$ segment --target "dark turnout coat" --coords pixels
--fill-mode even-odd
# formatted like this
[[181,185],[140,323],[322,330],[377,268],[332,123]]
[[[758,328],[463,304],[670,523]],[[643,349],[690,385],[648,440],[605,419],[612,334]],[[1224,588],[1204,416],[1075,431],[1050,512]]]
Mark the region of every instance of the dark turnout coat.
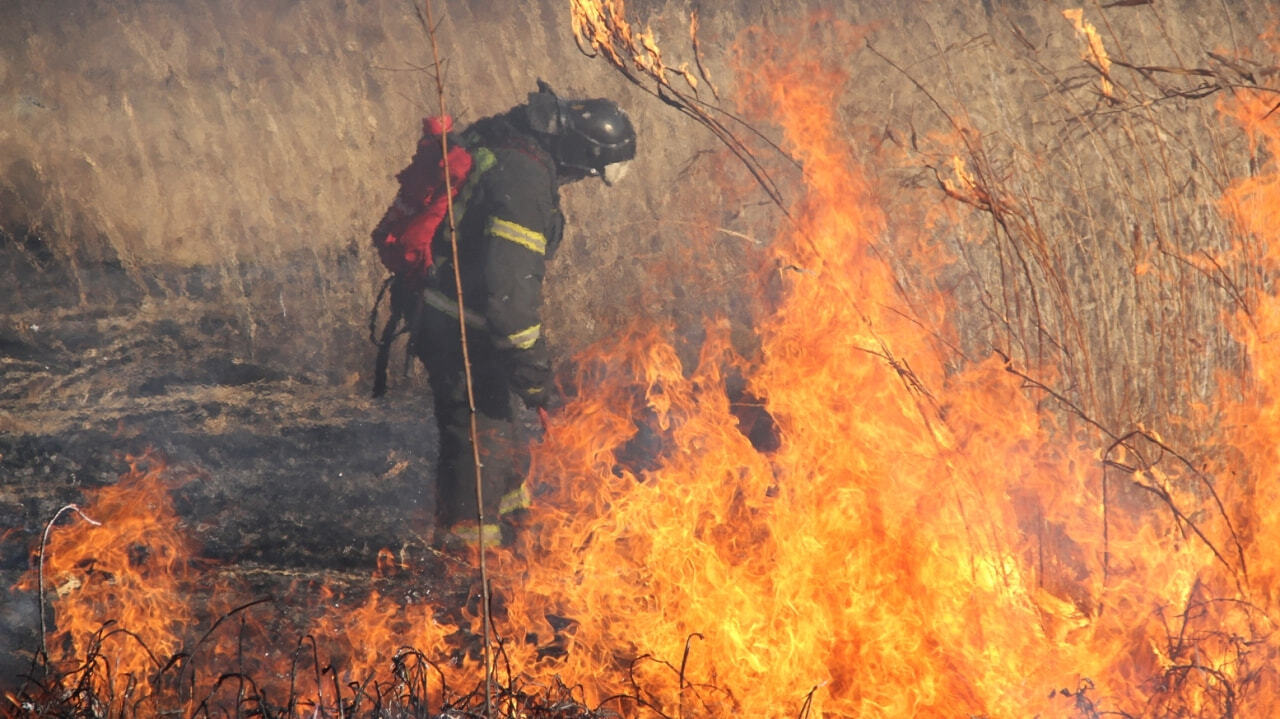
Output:
[[[543,403],[550,394],[551,367],[542,328],[542,288],[546,265],[561,240],[563,225],[554,159],[521,125],[523,116],[518,108],[510,113],[478,121],[461,135],[474,158],[475,166],[455,201],[458,259],[456,263],[461,280],[484,479],[485,517],[493,519],[510,507],[528,468],[529,433],[522,431],[521,414]],[[412,330],[412,347],[427,368],[441,437],[436,516],[443,525],[475,518],[474,468],[470,443],[470,411],[465,393],[453,251],[445,226],[434,241],[435,268],[422,293],[422,306]]]
[[[512,390],[536,404],[549,383],[550,367],[541,324],[542,288],[545,266],[557,248],[563,232],[563,217],[560,213],[554,159],[507,115],[479,121],[462,135],[477,163],[455,206],[458,229],[457,245],[469,339],[500,354]],[[438,236],[433,251],[438,266],[424,296],[427,306],[451,316],[456,324],[457,308],[452,249],[445,227]],[[424,342],[437,342],[442,338],[429,336]]]

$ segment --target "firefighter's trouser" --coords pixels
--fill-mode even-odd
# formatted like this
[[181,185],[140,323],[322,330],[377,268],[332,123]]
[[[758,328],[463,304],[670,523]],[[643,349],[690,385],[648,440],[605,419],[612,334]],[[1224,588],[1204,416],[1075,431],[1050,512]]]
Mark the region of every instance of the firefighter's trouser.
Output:
[[[434,401],[434,411],[440,436],[436,486],[436,519],[438,528],[447,528],[459,522],[475,520],[477,516],[476,475],[471,440],[470,416],[457,318],[427,305],[423,310],[413,337],[414,351],[425,365]],[[485,523],[497,522],[500,512],[512,509],[512,496],[523,496],[520,489],[529,467],[529,445],[532,438],[522,421],[527,410],[512,389],[503,358],[482,329],[468,328],[467,340],[476,410],[475,416],[480,458]]]

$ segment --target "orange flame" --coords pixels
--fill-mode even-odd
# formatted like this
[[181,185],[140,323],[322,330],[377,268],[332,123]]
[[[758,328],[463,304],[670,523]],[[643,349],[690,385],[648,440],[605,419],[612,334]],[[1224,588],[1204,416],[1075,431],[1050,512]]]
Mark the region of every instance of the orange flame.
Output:
[[1083,56],[1084,60],[1093,62],[1102,75],[1100,83],[1101,90],[1104,96],[1110,99],[1115,97],[1114,86],[1110,78],[1111,60],[1094,25],[1083,18],[1083,10],[1079,8],[1062,10],[1063,16],[1073,24],[1078,35],[1085,39],[1087,44],[1086,51]]
[[[1243,472],[1246,483],[1237,491],[1232,508],[1242,519],[1241,533],[1247,538],[1248,562],[1254,588],[1270,610],[1280,598],[1276,583],[1280,576],[1280,560],[1271,549],[1280,538],[1280,494],[1275,475],[1280,457],[1276,438],[1280,435],[1280,354],[1275,346],[1280,334],[1280,295],[1256,287],[1247,299],[1251,309],[1234,317],[1239,339],[1248,350],[1251,372],[1242,384],[1224,382],[1222,422],[1226,444],[1238,453],[1230,456],[1233,464],[1221,468],[1224,474]],[[1263,149],[1268,162],[1254,175],[1234,182],[1221,202],[1222,211],[1236,223],[1241,237],[1238,254],[1259,264],[1269,280],[1263,286],[1270,286],[1280,266],[1280,193],[1280,122],[1275,95],[1247,90],[1219,108],[1241,124],[1254,150]]]
[[[1253,382],[1222,401],[1223,443],[1235,452],[1207,470],[1183,461],[1152,431],[1106,441],[1063,427],[1039,410],[1018,376],[998,357],[959,368],[900,300],[892,271],[873,251],[889,226],[875,192],[840,133],[829,101],[845,78],[787,52],[758,64],[751,79],[804,169],[805,194],[774,249],[786,295],[760,323],[761,357],[750,362],[734,354],[722,325],[711,321],[699,359],[687,367],[662,328],[638,327],[581,357],[580,395],[553,423],[535,458],[533,519],[516,550],[495,552],[493,570],[504,656],[522,684],[548,686],[562,678],[590,705],[609,700],[625,714],[791,716],[801,707],[810,717],[1097,716],[1104,710],[1139,716],[1275,716],[1280,710],[1273,622],[1280,565],[1271,548],[1280,538],[1276,405],[1280,300],[1258,292],[1240,333],[1253,361]],[[139,635],[156,655],[176,650],[192,612],[167,587],[188,580],[190,545],[174,534],[158,467],[144,458],[120,485],[102,490],[90,513],[121,533],[107,543],[83,525],[57,528],[50,543],[47,582],[56,588],[60,657],[72,661],[101,622],[112,617]],[[455,623],[474,633],[480,620],[472,609],[454,609],[455,620],[440,620],[435,606],[399,603],[375,591],[360,607],[323,589],[312,630],[344,664],[337,685],[357,684],[384,670],[403,646],[422,650],[454,683],[476,667],[448,660]],[[1271,248],[1279,239],[1280,173],[1272,163],[1266,174],[1237,183],[1222,204],[1252,241]],[[729,370],[742,374],[778,424],[779,448],[758,451],[740,430],[725,388]],[[1275,158],[1280,151],[1280,129],[1260,118],[1265,98],[1246,96],[1231,108]],[[126,640],[111,644],[119,673],[147,674],[153,660]],[[588,6],[576,2],[575,33],[594,39]],[[377,568],[384,577],[405,569],[384,553]],[[966,167],[957,163],[952,192],[967,192]],[[336,709],[317,686],[314,712]],[[948,305],[938,296],[930,314],[944,315]],[[621,3],[604,3],[595,12],[621,12]],[[130,533],[133,520],[159,520]]]
[[176,518],[168,493],[167,465],[156,454],[150,453],[128,458],[129,470],[119,483],[98,489],[86,515],[102,520],[102,526],[77,521],[55,529],[44,551],[44,577],[28,576],[19,587],[31,590],[41,578],[56,610],[47,641],[51,661],[63,671],[72,671],[89,656],[104,660],[111,671],[94,674],[92,666],[83,669],[96,679],[98,695],[126,700],[135,681],[148,684],[163,662],[178,651],[193,617],[193,606],[182,586],[200,572],[192,560],[196,549],[176,527]]
[[[666,713],[691,708],[713,714],[779,715],[801,704],[817,716],[1089,715],[1101,706],[1154,716],[1215,714],[1247,706],[1265,717],[1275,705],[1275,693],[1237,694],[1271,680],[1268,607],[1248,603],[1249,587],[1238,518],[1219,502],[1211,480],[1175,460],[1155,433],[1136,432],[1105,451],[1043,415],[998,358],[948,374],[944,356],[896,304],[892,272],[869,251],[886,227],[882,212],[835,129],[828,100],[841,77],[798,62],[757,67],[790,152],[804,162],[806,191],[797,224],[776,246],[787,284],[786,300],[762,325],[763,361],[748,367],[714,334],[695,368],[684,367],[660,331],[642,330],[589,356],[577,384],[591,391],[567,410],[539,452],[539,529],[528,548],[538,560],[516,565],[523,592],[508,606],[516,626],[535,627],[551,614],[574,617],[570,654],[553,668],[566,676],[591,677],[590,698],[626,691],[636,676],[651,682],[643,697]],[[783,446],[773,454],[757,453],[737,431],[724,393],[723,367],[740,365],[778,423]],[[639,416],[660,439],[653,465],[636,469],[623,460]]]

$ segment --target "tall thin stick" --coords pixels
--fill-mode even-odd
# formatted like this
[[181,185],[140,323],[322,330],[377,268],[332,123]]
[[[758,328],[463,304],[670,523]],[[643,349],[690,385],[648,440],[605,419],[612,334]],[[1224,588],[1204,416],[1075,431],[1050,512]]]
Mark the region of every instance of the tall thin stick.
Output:
[[[485,706],[485,716],[491,719],[493,706],[492,691],[494,669],[491,648],[491,631],[490,591],[484,544],[483,471],[480,459],[474,390],[467,336],[466,313],[460,269],[460,256],[456,236],[456,221],[452,199],[453,193],[448,162],[448,132],[440,132],[448,226],[456,297],[458,305],[458,322],[469,416],[469,430],[475,480],[475,492],[477,504],[477,542],[481,583]],[[424,0],[425,18],[422,12],[417,13],[427,34],[431,48],[440,118],[447,117],[443,72],[436,39],[431,0]]]

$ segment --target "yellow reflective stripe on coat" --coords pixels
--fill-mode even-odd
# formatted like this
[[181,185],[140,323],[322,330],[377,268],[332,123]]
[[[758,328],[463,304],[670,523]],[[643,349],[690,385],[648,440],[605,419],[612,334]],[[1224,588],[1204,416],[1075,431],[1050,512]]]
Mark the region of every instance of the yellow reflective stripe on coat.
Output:
[[523,350],[529,349],[536,343],[540,336],[541,328],[541,324],[536,324],[507,336],[507,339],[513,347]]
[[486,232],[493,236],[510,241],[528,249],[540,255],[545,255],[546,249],[546,240],[543,234],[513,222],[495,217],[490,219]]
[[499,515],[502,516],[521,510],[527,509],[532,506],[532,500],[531,496],[523,484],[518,487],[510,491],[501,498],[498,511]]

